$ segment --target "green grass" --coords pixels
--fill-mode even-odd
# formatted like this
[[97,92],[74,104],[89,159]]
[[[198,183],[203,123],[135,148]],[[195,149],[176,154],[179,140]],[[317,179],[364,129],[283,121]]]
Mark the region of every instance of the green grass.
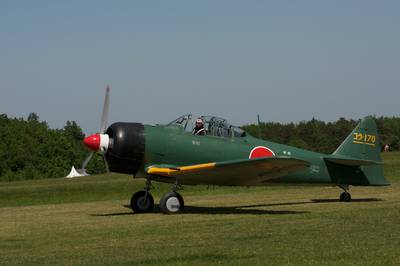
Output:
[[[214,265],[219,264],[242,265],[294,264],[319,265],[400,265],[400,153],[383,154],[385,163],[385,174],[392,184],[388,187],[354,187],[350,190],[355,201],[348,203],[337,202],[340,190],[333,187],[306,187],[222,188],[208,189],[203,186],[186,188],[182,192],[187,206],[184,213],[177,215],[164,215],[156,211],[148,214],[134,214],[122,205],[128,204],[132,192],[142,188],[144,184],[143,180],[136,180],[124,175],[95,176],[73,179],[54,179],[0,183],[0,264],[57,264],[78,265],[86,264],[190,265]],[[169,185],[155,183],[156,188],[153,192],[157,203],[159,197],[169,189]]]

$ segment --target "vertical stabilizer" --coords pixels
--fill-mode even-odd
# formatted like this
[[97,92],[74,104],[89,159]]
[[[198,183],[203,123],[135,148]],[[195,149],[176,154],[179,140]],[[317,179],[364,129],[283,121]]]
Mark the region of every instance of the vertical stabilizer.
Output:
[[380,147],[378,137],[378,133],[376,123],[372,117],[367,117],[362,120],[345,140],[337,149],[333,154],[334,155],[351,157],[356,159],[373,161],[377,162],[381,162]]

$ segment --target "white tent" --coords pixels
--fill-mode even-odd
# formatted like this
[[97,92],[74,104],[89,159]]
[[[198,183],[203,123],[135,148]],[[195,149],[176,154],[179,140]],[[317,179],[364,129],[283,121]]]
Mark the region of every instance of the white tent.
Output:
[[77,171],[76,170],[74,166],[72,166],[70,173],[65,177],[68,178],[72,178],[81,176],[85,176],[81,174]]

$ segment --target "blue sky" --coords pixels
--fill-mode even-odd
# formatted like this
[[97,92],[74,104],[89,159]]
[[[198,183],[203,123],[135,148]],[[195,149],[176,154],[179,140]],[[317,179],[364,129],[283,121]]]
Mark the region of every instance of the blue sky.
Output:
[[216,114],[238,125],[255,122],[258,113],[263,120],[284,122],[306,120],[315,117],[329,122],[340,117],[357,118],[372,114],[394,116],[399,116],[400,82],[400,1],[140,1],[8,1],[0,0],[0,111],[16,118],[35,112],[52,127],[62,127],[67,120],[76,120],[87,133],[98,131],[105,86],[111,84],[110,122],[131,121],[150,123],[165,123],[184,113]]

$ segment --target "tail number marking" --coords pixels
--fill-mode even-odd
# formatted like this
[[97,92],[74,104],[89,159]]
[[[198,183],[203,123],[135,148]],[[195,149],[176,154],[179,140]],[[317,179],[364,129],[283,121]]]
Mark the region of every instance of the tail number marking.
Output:
[[355,132],[354,135],[353,139],[353,143],[359,144],[363,144],[373,146],[375,146],[376,138],[376,137],[377,136],[368,134],[360,133]]

